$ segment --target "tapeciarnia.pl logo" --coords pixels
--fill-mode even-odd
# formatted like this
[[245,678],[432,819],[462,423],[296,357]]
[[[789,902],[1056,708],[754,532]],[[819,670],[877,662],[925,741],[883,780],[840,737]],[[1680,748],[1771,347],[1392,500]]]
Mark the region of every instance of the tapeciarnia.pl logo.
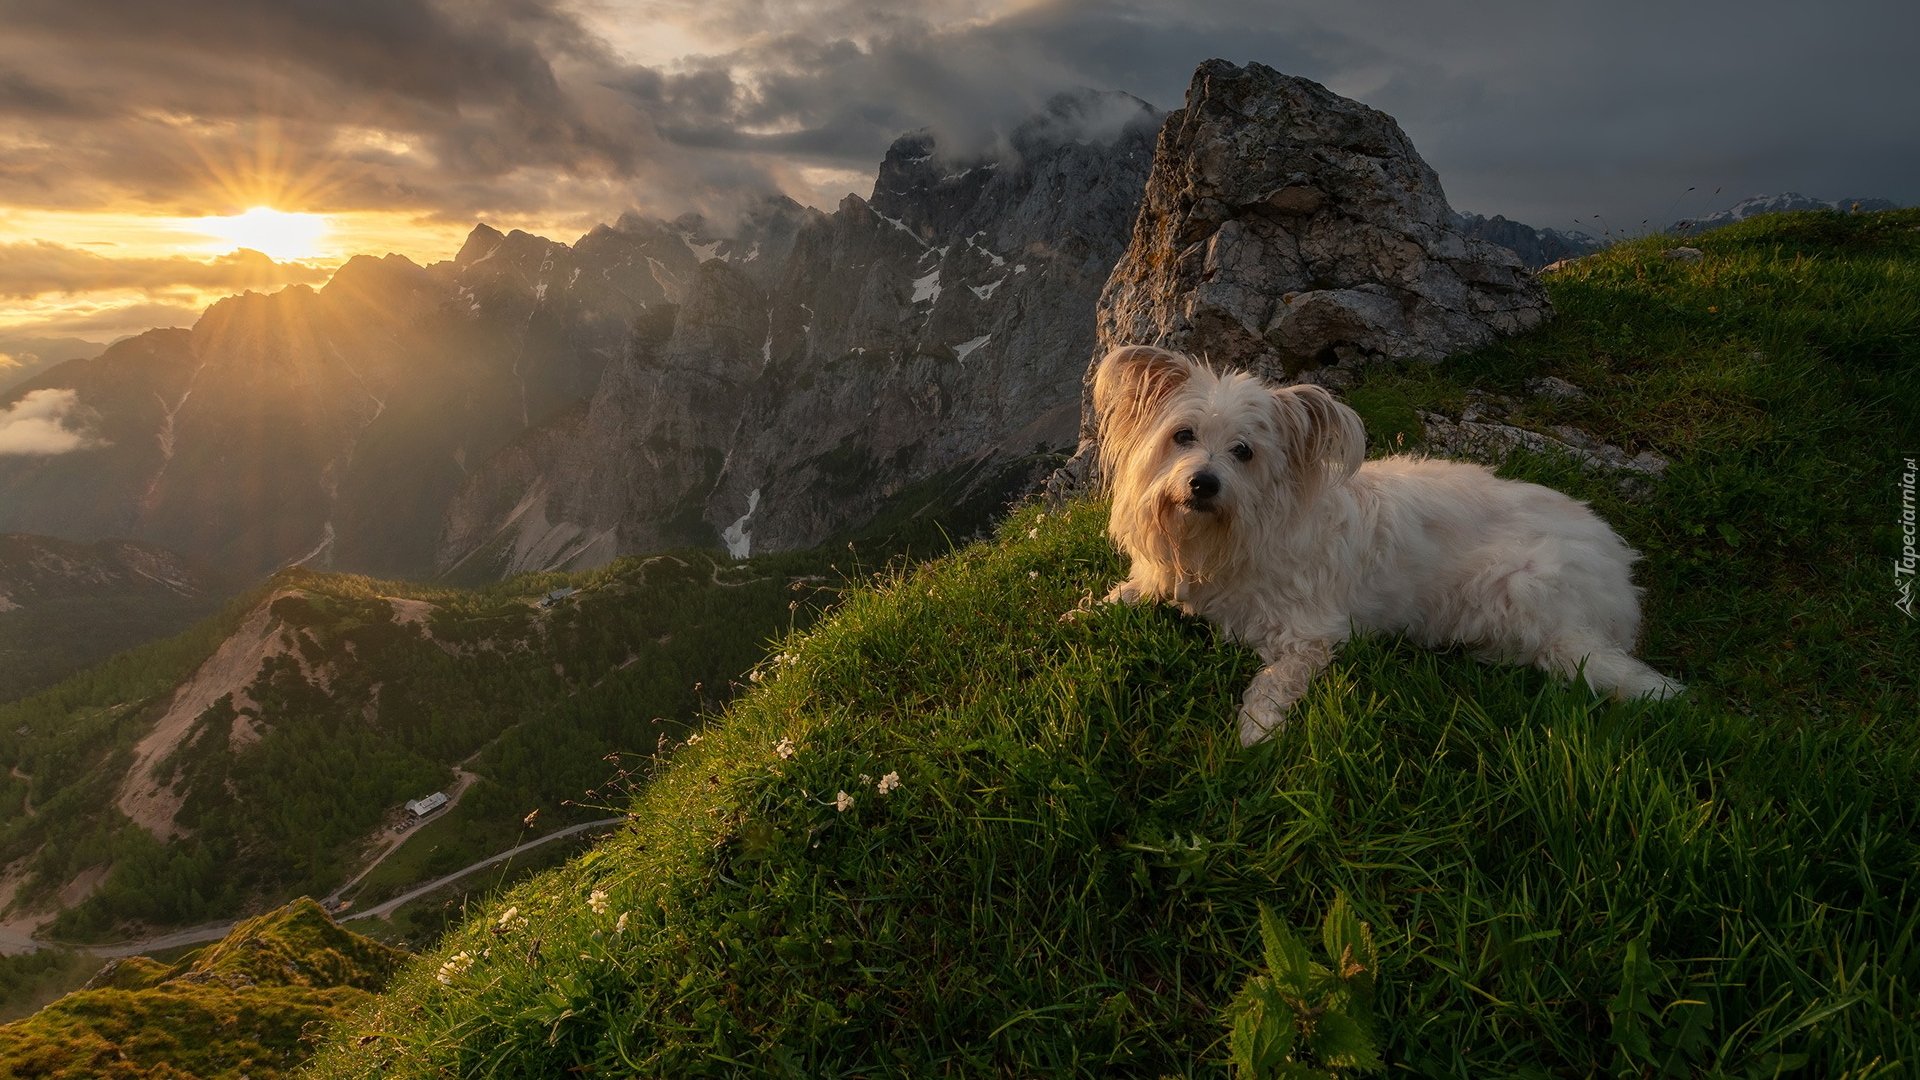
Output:
[[1920,561],[1920,554],[1917,550],[1917,532],[1915,491],[1917,478],[1920,474],[1920,459],[1909,457],[1903,460],[1904,470],[1900,476],[1899,485],[1901,497],[1900,517],[1901,553],[1894,563],[1895,586],[1899,596],[1894,605],[1910,617],[1915,617],[1914,585],[1917,565]]

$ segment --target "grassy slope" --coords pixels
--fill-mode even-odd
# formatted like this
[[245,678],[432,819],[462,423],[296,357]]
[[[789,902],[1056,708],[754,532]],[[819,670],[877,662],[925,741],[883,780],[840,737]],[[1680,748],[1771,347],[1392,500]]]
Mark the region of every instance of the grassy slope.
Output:
[[[1350,644],[1272,745],[1241,751],[1229,718],[1255,659],[1165,608],[1103,609],[1074,622],[1059,616],[1119,576],[1098,505],[1011,521],[997,540],[873,586],[783,649],[789,658],[642,794],[626,833],[486,909],[361,1016],[319,1060],[316,1076],[791,1075],[1219,1075],[1223,1008],[1254,965],[1253,919],[1262,902],[1307,926],[1343,891],[1376,929],[1390,1059],[1417,1074],[1477,1077],[1657,1074],[1613,1043],[1615,997],[1640,985],[1657,1012],[1650,1046],[1676,1045],[1672,1074],[1772,1075],[1782,1052],[1809,1056],[1808,1076],[1902,1075],[1919,1057],[1920,734],[1914,730],[1920,630],[1893,611],[1887,577],[1895,448],[1920,444],[1920,213],[1769,218],[1702,237],[1703,263],[1667,263],[1656,240],[1617,249],[1552,283],[1561,318],[1541,333],[1431,369],[1371,379],[1372,421],[1551,372],[1590,389],[1590,402],[1533,411],[1675,459],[1658,495],[1643,506],[1622,501],[1607,482],[1545,460],[1509,468],[1587,496],[1648,556],[1649,657],[1697,687],[1691,701],[1655,707],[1603,705],[1537,674],[1372,639]],[[435,966],[459,951],[478,959],[443,986]],[[1650,969],[1629,961],[1633,940],[1645,939]],[[897,770],[902,787],[882,796],[874,780]]]
[[227,938],[171,965],[141,957],[120,962],[97,978],[91,988],[71,994],[29,1018],[0,1028],[0,1075],[43,1077],[52,1080],[110,1077],[119,1080],[173,1080],[247,1077],[268,1080],[289,1074],[314,1051],[312,1034],[349,1012],[385,983],[404,955],[336,927],[311,901],[302,901],[238,926]]

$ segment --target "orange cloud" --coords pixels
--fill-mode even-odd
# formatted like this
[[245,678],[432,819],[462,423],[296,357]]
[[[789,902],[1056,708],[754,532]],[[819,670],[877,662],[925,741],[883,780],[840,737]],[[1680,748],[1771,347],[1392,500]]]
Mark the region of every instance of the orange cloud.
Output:
[[298,262],[278,262],[258,252],[246,249],[203,261],[180,256],[156,258],[113,258],[43,240],[0,244],[0,297],[17,298],[123,289],[153,292],[181,288],[233,291],[270,289],[298,283],[318,283],[330,276],[332,269]]

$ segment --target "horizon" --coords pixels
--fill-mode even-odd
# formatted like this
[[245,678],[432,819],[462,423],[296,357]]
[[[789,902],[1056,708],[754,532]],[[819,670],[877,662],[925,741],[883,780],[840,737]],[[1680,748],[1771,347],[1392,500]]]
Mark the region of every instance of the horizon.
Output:
[[0,152],[0,340],[71,338],[106,343],[159,326],[189,325],[208,304],[230,293],[323,283],[352,255],[398,253],[422,265],[452,257],[476,222],[567,242],[628,212],[669,219],[691,210],[723,222],[743,200],[779,193],[829,212],[845,193],[867,196],[886,145],[922,126],[959,151],[992,145],[1057,91],[1077,87],[1128,92],[1163,110],[1176,109],[1195,65],[1214,55],[1298,74],[1394,116],[1441,178],[1455,210],[1595,236],[1643,234],[1762,195],[1800,192],[1819,199],[1920,200],[1920,146],[1898,134],[1906,103],[1920,99],[1920,77],[1898,62],[1899,27],[1920,22],[1912,9],[1861,0],[1842,15],[1788,8],[1765,17],[1725,2],[1653,18],[1612,5],[1538,11],[1488,3],[1444,16],[1368,4],[1050,0],[928,0],[906,10],[862,0],[788,9],[740,0],[543,0],[511,8],[411,0],[368,11],[209,0],[157,10],[123,0],[16,0],[17,29],[0,48],[1,103],[17,130]]

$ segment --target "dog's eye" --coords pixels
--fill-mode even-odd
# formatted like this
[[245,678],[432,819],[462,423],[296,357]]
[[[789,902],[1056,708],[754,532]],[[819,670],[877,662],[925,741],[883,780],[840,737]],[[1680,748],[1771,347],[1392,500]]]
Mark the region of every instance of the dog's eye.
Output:
[[1185,446],[1190,445],[1194,442],[1196,437],[1194,431],[1190,428],[1183,428],[1176,431],[1172,436],[1172,440],[1176,445]]
[[1251,448],[1246,443],[1236,443],[1230,449],[1230,453],[1239,461],[1243,463],[1250,461],[1253,455]]

